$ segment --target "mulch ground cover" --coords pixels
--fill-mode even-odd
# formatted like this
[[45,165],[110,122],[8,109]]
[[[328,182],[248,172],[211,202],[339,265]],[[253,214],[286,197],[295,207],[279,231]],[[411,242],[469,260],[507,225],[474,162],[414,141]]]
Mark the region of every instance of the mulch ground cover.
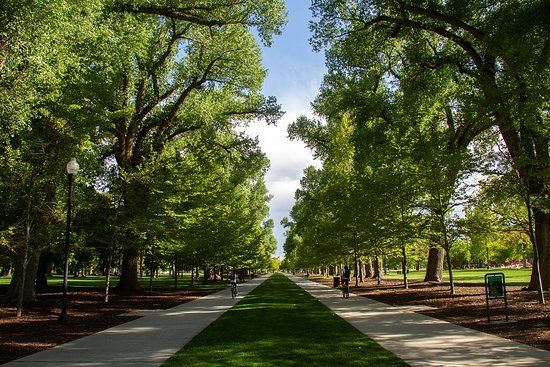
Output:
[[139,317],[116,316],[124,313],[145,309],[167,309],[214,292],[220,289],[164,291],[141,291],[133,295],[111,291],[110,303],[103,303],[104,297],[100,289],[79,289],[73,291],[69,290],[68,323],[61,323],[57,322],[60,311],[61,301],[61,290],[57,289],[37,295],[37,301],[25,304],[23,317],[15,319],[16,309],[13,304],[7,303],[2,296],[4,290],[0,289],[0,364],[56,346],[138,318]]
[[[459,325],[495,335],[529,345],[541,349],[550,350],[550,304],[542,305],[538,302],[538,292],[524,291],[520,286],[508,286],[509,318],[514,322],[508,323],[487,323],[486,302],[484,286],[479,284],[456,284],[454,297],[450,295],[449,284],[424,282],[415,281],[410,283],[409,289],[404,289],[402,283],[392,280],[383,280],[379,286],[375,280],[367,280],[357,288],[353,287],[355,279],[351,279],[350,286],[351,292],[377,301],[396,306],[413,305],[419,305],[428,306],[434,308],[418,311],[422,314],[447,321]],[[504,302],[495,300],[491,309],[491,320],[504,320]],[[332,286],[332,278],[327,279],[311,279]],[[550,292],[545,292],[546,299],[550,302]]]

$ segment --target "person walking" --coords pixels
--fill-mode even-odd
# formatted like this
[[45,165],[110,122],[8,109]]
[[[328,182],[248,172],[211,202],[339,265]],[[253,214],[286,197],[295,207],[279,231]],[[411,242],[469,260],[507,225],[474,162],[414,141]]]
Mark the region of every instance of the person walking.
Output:
[[350,275],[350,271],[347,265],[345,265],[343,270],[342,273],[342,279],[343,287],[342,289],[344,298],[349,298],[349,285]]

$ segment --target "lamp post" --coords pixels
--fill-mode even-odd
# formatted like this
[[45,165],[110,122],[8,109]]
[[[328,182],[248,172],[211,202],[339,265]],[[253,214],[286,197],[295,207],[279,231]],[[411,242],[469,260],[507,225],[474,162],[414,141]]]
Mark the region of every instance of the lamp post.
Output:
[[67,298],[68,276],[68,257],[70,238],[71,216],[72,203],[73,185],[75,175],[78,173],[79,167],[77,162],[75,158],[71,158],[66,167],[68,178],[69,187],[68,185],[67,212],[67,218],[65,242],[64,257],[64,270],[63,291],[63,295],[61,313],[59,317],[58,321],[63,322],[67,322],[67,310],[68,302]]

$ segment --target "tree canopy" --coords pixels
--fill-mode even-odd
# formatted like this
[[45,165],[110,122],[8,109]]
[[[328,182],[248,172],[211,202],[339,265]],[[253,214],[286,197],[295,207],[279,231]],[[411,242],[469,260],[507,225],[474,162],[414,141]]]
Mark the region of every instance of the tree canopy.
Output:
[[[453,255],[453,243],[459,243],[465,236],[459,208],[467,206],[474,193],[469,184],[477,177],[492,175],[499,164],[493,154],[503,148],[509,159],[505,172],[516,176],[507,184],[519,188],[519,197],[531,198],[536,236],[531,236],[540,258],[542,281],[545,290],[550,286],[547,226],[547,202],[548,133],[549,21],[544,10],[548,4],[544,1],[500,1],[489,3],[482,1],[373,1],[313,0],[312,7],[315,19],[311,24],[313,48],[326,52],[328,71],[314,106],[318,118],[313,120],[301,117],[289,129],[289,135],[304,141],[323,162],[323,169],[315,173],[317,187],[311,190],[304,180],[301,190],[320,201],[307,200],[298,191],[296,206],[288,225],[291,231],[290,242],[323,252],[325,248],[334,249],[329,262],[342,261],[345,252],[338,244],[346,242],[348,251],[355,245],[371,251],[417,245],[420,238],[429,246],[440,246]],[[318,208],[325,219],[317,218],[308,225],[302,218]],[[322,244],[308,233],[323,233],[319,225],[332,235]],[[530,287],[535,290],[538,273],[535,265]],[[447,256],[447,266],[452,269],[452,258]],[[303,178],[308,181],[311,174],[309,170]],[[343,141],[342,130],[349,132]],[[350,233],[358,233],[355,241]],[[342,144],[348,146],[343,154]]]
[[[75,181],[75,248],[94,246],[111,249],[122,256],[120,288],[137,288],[138,259],[149,254],[153,245],[161,253],[177,257],[189,267],[219,265],[255,268],[269,267],[274,250],[273,223],[268,220],[267,202],[270,198],[264,183],[264,175],[269,163],[256,141],[241,134],[243,126],[261,120],[274,123],[283,114],[275,98],[263,95],[261,89],[266,73],[261,63],[260,41],[268,47],[287,21],[284,2],[260,0],[127,1],[111,0],[75,1],[44,1],[8,0],[0,4],[0,146],[1,243],[9,252],[15,267],[10,293],[32,298],[36,267],[41,254],[47,251],[59,251],[66,194],[65,162],[75,156],[82,168]],[[106,252],[98,248],[97,256],[104,256]]]

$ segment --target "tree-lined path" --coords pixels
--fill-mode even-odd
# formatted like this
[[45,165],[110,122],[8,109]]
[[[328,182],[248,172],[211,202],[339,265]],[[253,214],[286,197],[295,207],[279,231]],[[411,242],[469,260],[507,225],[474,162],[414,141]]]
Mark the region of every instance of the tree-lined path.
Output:
[[346,300],[342,299],[340,291],[300,278],[275,275],[267,279],[263,277],[240,285],[240,302],[231,298],[227,289],[201,299],[166,310],[147,314],[142,318],[40,353],[11,362],[4,366],[161,366],[167,367],[186,366],[376,366],[520,366],[550,366],[550,352],[538,349],[431,318],[414,312],[411,308],[389,306],[363,297],[353,296]]
[[[282,275],[245,284],[242,292],[255,291],[237,304],[227,290],[175,308],[169,308],[204,292],[206,285],[226,286],[227,275],[238,274],[240,278],[283,270],[323,276],[343,276],[345,266],[352,268],[356,284],[374,278],[379,286],[388,271],[401,274],[403,291],[391,286],[396,303],[420,299],[408,271],[420,274],[431,297],[444,285],[443,272],[447,270],[450,298],[439,298],[442,314],[464,318],[484,296],[467,294],[455,275],[467,269],[470,275],[520,267],[529,273],[529,282],[497,293],[511,296],[517,328],[502,324],[498,332],[538,341],[550,351],[550,308],[545,300],[550,290],[550,37],[549,0],[1,0],[0,15],[0,363],[85,335],[90,336],[8,364],[12,366],[158,366],[186,345],[170,362],[169,366],[331,365],[550,366],[549,353],[358,297],[343,301],[338,291]],[[105,331],[120,321],[118,314],[148,306],[169,310],[140,313],[145,317]],[[95,286],[69,290],[69,277]],[[170,286],[157,291],[158,277]],[[63,289],[54,285],[62,276]]]
[[414,312],[413,307],[395,307],[363,297],[351,295],[349,299],[342,299],[340,291],[302,278],[292,277],[295,282],[349,323],[370,337],[385,348],[393,352],[412,366],[461,366],[508,366],[550,366],[550,352],[453,324]]
[[196,337],[162,367],[192,366],[197,367],[260,366],[265,367],[316,366],[347,366],[399,367],[408,365],[392,353],[385,350],[368,337],[336,315],[282,274],[275,274]]

